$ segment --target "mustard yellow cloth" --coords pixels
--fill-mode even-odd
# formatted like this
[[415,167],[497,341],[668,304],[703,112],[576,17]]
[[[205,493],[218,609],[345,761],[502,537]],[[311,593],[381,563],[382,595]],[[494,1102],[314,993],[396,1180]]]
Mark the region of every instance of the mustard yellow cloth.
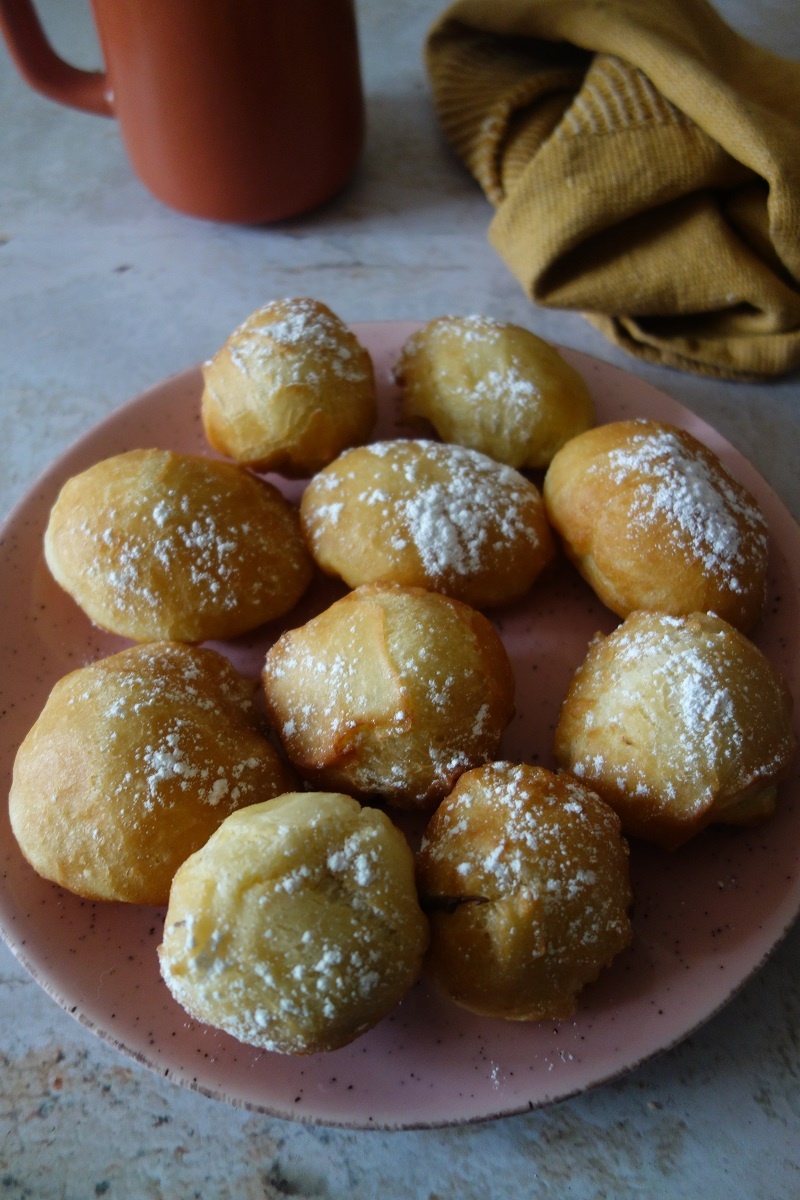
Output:
[[424,53],[436,108],[445,134],[496,207],[488,237],[531,298],[542,306],[579,310],[624,350],[645,359],[720,378],[766,378],[800,367],[800,64],[775,56],[738,36],[704,0],[455,0],[428,34]]

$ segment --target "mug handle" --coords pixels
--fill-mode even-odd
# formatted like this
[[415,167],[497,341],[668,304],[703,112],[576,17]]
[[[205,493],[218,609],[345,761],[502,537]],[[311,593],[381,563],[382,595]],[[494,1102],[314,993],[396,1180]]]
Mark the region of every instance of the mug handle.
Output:
[[80,110],[106,116],[114,116],[112,92],[105,73],[79,69],[65,62],[52,48],[30,0],[0,0],[0,29],[6,41],[10,54],[20,73],[31,87],[51,99]]

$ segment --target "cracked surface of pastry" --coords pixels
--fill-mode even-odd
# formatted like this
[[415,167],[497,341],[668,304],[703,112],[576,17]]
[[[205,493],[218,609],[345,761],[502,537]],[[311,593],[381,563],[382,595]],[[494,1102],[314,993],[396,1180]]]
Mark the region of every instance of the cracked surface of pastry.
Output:
[[494,762],[465,773],[437,809],[427,827],[416,860],[420,897],[431,923],[431,944],[425,968],[439,988],[459,1005],[481,1015],[512,1020],[538,1020],[571,1017],[580,993],[633,939],[628,913],[632,902],[628,848],[615,813],[584,785],[570,777],[525,764]]
[[176,999],[197,1019],[222,1029],[243,1042],[288,1055],[332,1051],[354,1040],[389,1013],[419,977],[429,929],[417,899],[412,854],[404,837],[383,813],[342,794],[304,792],[287,794],[230,816],[204,847],[183,864],[173,883],[159,955],[162,975]]
[[217,353],[203,365],[204,388],[201,403],[201,416],[208,441],[219,452],[260,471],[275,471],[292,478],[313,474],[348,447],[367,440],[376,418],[377,406],[372,358],[351,330],[324,303],[308,298],[276,300],[257,310],[231,334]]
[[516,469],[546,468],[556,451],[568,440],[594,424],[594,405],[584,378],[562,356],[556,347],[521,326],[503,323],[481,315],[438,317],[407,339],[394,370],[403,392],[404,413],[408,419],[423,418],[430,423],[442,439],[478,450]]
[[316,785],[362,796],[377,794],[398,807],[428,807],[448,791],[462,771],[492,757],[514,710],[514,676],[505,647],[489,620],[471,607],[435,592],[389,584],[374,584],[355,589],[300,628],[285,633],[267,653],[263,675],[268,711],[288,757],[300,774]]
[[549,520],[561,538],[565,551],[604,604],[619,616],[643,609],[676,614],[713,611],[746,633],[755,626],[764,608],[768,560],[767,523],[755,498],[729,474],[715,454],[686,431],[665,423],[641,419],[602,424],[574,438],[554,456],[542,487]]
[[793,702],[787,684],[763,653],[733,626],[709,613],[683,617],[641,612],[632,614],[608,637],[596,637],[572,680],[562,706],[555,737],[555,752],[560,765],[594,789],[619,813],[626,833],[675,849],[712,823],[752,824],[769,817],[775,808],[777,786],[788,772],[796,747],[792,723]]
[[294,785],[294,778],[264,734],[254,706],[255,685],[241,677],[224,657],[212,650],[175,643],[150,643],[128,649],[68,674],[55,685],[42,711],[17,753],[9,802],[11,825],[23,854],[39,874],[86,898],[158,905],[166,903],[173,874],[184,858],[199,848],[230,812],[273,796]]
[[300,530],[298,511],[275,487],[235,465],[202,456],[146,448],[111,456],[66,481],[51,511],[45,535],[45,556],[50,572],[97,626],[136,641],[171,639],[192,642],[237,636],[290,611],[312,581],[313,564]]
[[413,438],[381,441],[347,451],[311,480],[300,502],[301,521],[313,556],[324,572],[340,577],[351,587],[375,581],[388,581],[440,591],[481,609],[514,601],[526,593],[554,556],[554,543],[539,490],[520,473],[476,451],[448,443]]

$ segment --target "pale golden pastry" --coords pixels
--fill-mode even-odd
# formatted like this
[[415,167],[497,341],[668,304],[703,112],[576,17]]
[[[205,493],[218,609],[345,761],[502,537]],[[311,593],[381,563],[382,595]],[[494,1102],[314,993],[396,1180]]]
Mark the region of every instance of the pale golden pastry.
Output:
[[585,786],[570,777],[531,766],[498,761],[465,773],[431,818],[416,859],[420,899],[431,921],[431,945],[425,968],[440,989],[461,1006],[484,1016],[516,1020],[558,1019],[573,1015],[579,994],[633,939],[628,913],[632,900],[627,846],[616,814]]
[[204,388],[201,404],[202,420],[209,443],[220,452],[258,470],[275,471],[291,477],[308,476],[332,460],[345,448],[367,440],[376,418],[376,396],[372,358],[348,327],[326,305],[308,298],[277,300],[257,310],[231,334],[219,351],[203,366]]
[[473,448],[515,468],[545,468],[562,444],[594,424],[594,404],[584,379],[552,345],[523,327],[479,316],[440,316],[407,339],[395,368],[395,376],[402,389],[405,416],[410,419],[423,418],[430,422],[442,439]]
[[599,426],[573,439],[554,457],[544,481],[544,495],[549,520],[561,536],[566,552],[603,603],[620,617],[641,609],[677,614],[711,610],[747,633],[756,623],[764,606],[768,557],[766,521],[755,499],[728,473],[716,455],[683,429],[650,420],[627,420]]
[[301,522],[315,560],[326,573],[340,577],[351,587],[374,581],[388,581],[440,591],[480,608],[508,603],[524,595],[554,556],[554,545],[539,490],[518,472],[468,448],[422,439],[385,440],[347,451],[310,481],[300,502]]
[[195,1018],[223,1030],[245,1043],[284,1054],[307,1054],[334,1050],[354,1040],[386,1016],[419,978],[429,930],[416,896],[412,854],[404,837],[381,811],[362,807],[349,796],[327,793],[292,793],[231,815],[203,848],[186,861],[174,878],[159,957],[162,975],[175,998]]
[[631,614],[612,634],[594,639],[565,696],[555,736],[555,753],[560,764],[600,794],[620,815],[625,833],[674,849],[712,823],[747,824],[765,819],[775,810],[777,785],[787,775],[795,750],[791,696],[786,683],[765,655],[732,625],[709,613],[682,617],[642,612]]
[[97,626],[136,641],[172,639],[190,642],[235,637],[291,610],[312,580],[313,564],[300,530],[298,512],[274,486],[233,465],[200,456],[153,449],[133,450],[104,460],[66,481],[52,509],[44,540],[45,556],[52,575]]
[[357,588],[303,626],[284,634],[267,653],[263,676],[268,710],[288,757],[302,775],[318,786],[362,796],[377,794],[398,807],[427,807],[446,793],[462,771],[494,756],[503,731],[513,716],[514,676],[504,645],[491,623],[471,607],[434,592],[378,583]]
[[11,825],[22,853],[40,875],[86,898],[158,905],[166,903],[173,874],[182,861],[201,846],[227,815],[239,807],[269,799],[293,786],[294,777],[260,729],[254,704],[255,684],[244,680],[224,657],[211,650],[174,643],[153,643],[131,648],[68,674],[55,685],[42,711],[17,753],[9,802]]

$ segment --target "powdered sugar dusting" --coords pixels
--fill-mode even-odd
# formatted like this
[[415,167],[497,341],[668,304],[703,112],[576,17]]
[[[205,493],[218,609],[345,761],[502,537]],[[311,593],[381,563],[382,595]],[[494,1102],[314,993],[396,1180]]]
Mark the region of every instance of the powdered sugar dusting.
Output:
[[767,545],[766,520],[756,504],[721,468],[714,469],[701,454],[692,452],[674,430],[648,427],[643,423],[642,432],[634,434],[627,445],[611,451],[603,463],[593,465],[588,473],[608,472],[612,481],[620,485],[636,481],[629,513],[633,523],[646,526],[665,518],[673,537],[689,547],[708,572],[724,575],[728,587],[734,592],[743,591],[743,583],[739,576],[754,554],[765,556]]
[[[476,375],[474,371],[465,370],[463,377],[448,373],[443,383],[449,395],[458,397],[461,403],[489,410],[494,407],[498,424],[502,424],[505,434],[510,437],[527,435],[542,400],[541,390],[518,355],[509,352],[508,345],[503,346],[507,326],[496,320],[478,313],[461,317],[450,315],[437,318],[406,341],[398,370],[402,376],[403,360],[419,354],[426,340],[435,348],[438,343],[448,343],[455,335],[467,354],[474,348],[481,354],[496,352],[496,358],[492,366]],[[506,353],[499,355],[501,345]]]
[[432,336],[436,337],[449,334],[454,330],[458,330],[459,338],[468,344],[475,343],[492,345],[501,342],[504,325],[496,319],[484,314],[473,313],[464,316],[446,314],[432,321],[426,326],[412,334],[406,341],[406,347],[412,352],[416,351],[424,338]]
[[[97,754],[109,763],[121,752],[130,769],[117,777],[114,804],[123,806],[135,824],[137,810],[144,813],[171,806],[177,793],[184,793],[190,801],[215,807],[225,800],[228,808],[262,799],[265,759],[252,753],[256,739],[248,734],[245,753],[240,757],[230,753],[240,730],[251,721],[250,687],[235,677],[231,667],[213,671],[209,664],[200,665],[192,648],[158,644],[139,647],[126,657],[84,669],[81,692],[71,697],[70,705],[99,707],[95,724]],[[131,740],[131,730],[136,730],[136,741]]]
[[359,790],[412,802],[443,794],[465,768],[487,760],[495,751],[501,734],[512,714],[511,683],[500,667],[494,668],[461,610],[442,597],[384,584],[353,592],[301,628],[287,632],[268,650],[263,675],[268,707],[289,756],[299,769],[316,772],[328,785],[351,786]]
[[45,542],[48,561],[55,575],[97,624],[138,640],[166,637],[195,641],[242,632],[285,610],[298,598],[311,578],[311,560],[300,531],[298,513],[278,491],[236,467],[199,456],[152,449],[129,451],[101,462],[68,482],[53,511]]
[[619,835],[619,821],[596,795],[574,780],[523,765],[495,762],[464,776],[453,794],[441,806],[429,826],[420,849],[426,891],[446,883],[453,868],[459,881],[456,895],[489,904],[513,900],[517,917],[539,933],[539,952],[559,957],[578,954],[611,938],[625,944],[629,935],[627,915],[627,857]]
[[226,346],[232,363],[245,375],[259,373],[272,366],[276,351],[284,350],[279,360],[282,378],[285,384],[320,382],[329,372],[334,378],[353,383],[364,382],[370,378],[370,363],[358,349],[355,339],[338,317],[316,301],[306,298],[290,298],[264,306],[234,331]]
[[[403,928],[409,900],[410,869],[403,888],[393,853],[386,839],[387,819],[367,810],[343,812],[343,797],[330,797],[309,821],[307,812],[295,821],[289,804],[284,821],[241,829],[241,836],[250,848],[239,858],[234,841],[211,844],[192,865],[192,871],[221,881],[211,901],[186,929],[181,921],[171,929],[168,923],[160,953],[162,974],[174,995],[187,1009],[220,1026],[239,1040],[281,1053],[302,1053],[356,1037],[381,1017],[413,980],[423,947],[424,922],[420,912],[411,929]],[[308,796],[307,809],[319,802]]]
[[[131,492],[126,512],[113,511],[107,514],[104,522],[86,518],[80,530],[87,543],[94,542],[112,552],[111,565],[107,551],[88,556],[86,574],[107,589],[106,603],[117,614],[146,607],[156,616],[164,607],[164,583],[177,569],[187,572],[187,581],[220,611],[235,611],[241,601],[239,560],[243,549],[258,532],[252,520],[226,519],[224,514],[231,511],[229,500],[223,488],[214,489],[201,501],[174,485],[156,499],[145,487],[141,493]],[[256,593],[262,590],[266,581],[255,577],[253,583]]]
[[600,787],[605,780],[631,796],[648,795],[665,805],[676,804],[684,814],[702,813],[722,794],[733,796],[751,781],[768,780],[786,763],[792,740],[788,730],[779,732],[785,701],[779,680],[766,660],[724,622],[711,616],[688,618],[639,613],[596,644],[576,677],[577,694],[592,697],[589,703],[581,705],[581,730],[573,739],[570,771]]
[[318,476],[311,487],[326,495],[326,503],[314,508],[311,529],[312,544],[318,549],[329,528],[339,524],[346,495],[352,489],[351,453],[375,461],[373,477],[358,494],[358,501],[375,510],[396,549],[413,544],[424,571],[436,585],[451,577],[469,578],[484,567],[486,561],[499,547],[520,544],[539,547],[539,534],[531,519],[531,508],[538,509],[539,497],[535,488],[518,472],[468,448],[419,439],[378,442],[347,453]]

